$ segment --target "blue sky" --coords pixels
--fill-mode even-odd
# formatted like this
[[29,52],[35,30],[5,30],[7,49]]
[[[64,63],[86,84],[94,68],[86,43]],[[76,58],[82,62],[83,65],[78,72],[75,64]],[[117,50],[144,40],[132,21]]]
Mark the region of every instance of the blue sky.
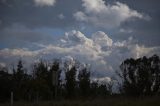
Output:
[[159,0],[137,0],[139,1],[131,0],[1,0],[0,3],[0,65],[10,65],[15,63],[20,57],[23,58],[26,64],[30,64],[36,61],[40,58],[42,58],[50,60],[56,58],[62,58],[70,56],[70,57],[75,58],[82,62],[91,64],[92,68],[92,72],[95,73],[93,76],[98,77],[110,77],[114,76],[114,71],[119,69],[117,68],[123,60],[130,57],[137,58],[145,55],[149,56],[160,53],[160,15]]

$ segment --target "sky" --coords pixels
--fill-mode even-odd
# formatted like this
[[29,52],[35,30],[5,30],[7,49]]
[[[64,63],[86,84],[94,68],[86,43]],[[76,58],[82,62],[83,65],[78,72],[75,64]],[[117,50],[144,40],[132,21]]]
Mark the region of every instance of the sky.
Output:
[[10,66],[14,65],[21,57],[28,68],[31,63],[38,61],[38,59],[42,59],[51,60],[56,58],[61,59],[68,59],[72,60],[75,59],[83,63],[90,64],[92,73],[92,77],[102,79],[107,79],[115,76],[115,71],[119,70],[119,66],[124,59],[129,58],[138,58],[144,56],[151,56],[154,54],[160,55],[160,9],[159,7],[160,1],[158,0],[93,0],[0,0],[0,66]]

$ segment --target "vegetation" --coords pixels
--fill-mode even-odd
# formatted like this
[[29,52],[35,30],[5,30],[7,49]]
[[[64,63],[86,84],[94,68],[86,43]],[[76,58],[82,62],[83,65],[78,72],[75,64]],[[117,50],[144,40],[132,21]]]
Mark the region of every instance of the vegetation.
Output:
[[90,90],[90,72],[86,70],[88,69],[85,68],[83,69],[79,72],[78,78],[79,80],[79,87],[81,96],[86,97],[87,97],[91,94],[89,94]]
[[[124,60],[120,66],[120,71],[116,73],[120,78],[120,86],[118,87],[120,92],[116,95],[112,90],[112,83],[104,84],[100,84],[96,82],[91,81],[90,76],[90,71],[86,64],[82,69],[80,63],[73,64],[71,66],[65,62],[63,69],[61,66],[60,60],[54,60],[51,64],[44,61],[39,62],[34,64],[32,70],[31,68],[31,73],[27,74],[28,70],[25,69],[22,60],[19,60],[16,67],[12,69],[12,73],[9,73],[7,68],[1,67],[0,70],[0,102],[2,103],[10,101],[10,93],[13,92],[14,96],[14,100],[17,105],[22,105],[21,102],[25,103],[27,105],[39,105],[38,102],[40,102],[40,105],[49,105],[47,106],[54,105],[59,106],[63,105],[67,106],[78,105],[87,105],[85,106],[91,105],[95,106],[108,105],[116,106],[117,105],[131,105],[137,106],[142,105],[149,106],[149,104],[154,104],[158,106],[160,103],[157,99],[160,94],[160,59],[158,55],[154,55],[148,58],[144,56],[144,57],[136,59],[128,59]],[[62,81],[61,78],[62,71],[64,71],[65,77],[65,81]],[[150,96],[158,96],[153,99],[147,98]],[[44,101],[51,101],[54,100],[54,102],[41,102]],[[74,99],[74,103],[69,101]],[[8,104],[4,104],[5,106],[10,105]],[[96,99],[93,102],[92,99]],[[80,103],[82,99],[83,103]],[[133,98],[136,96],[137,98]]]
[[160,93],[160,60],[158,56],[156,55],[151,56],[153,57],[148,58],[144,56],[143,58],[135,59],[137,60],[130,58],[132,59],[127,59],[120,65],[121,73],[119,75],[122,79],[123,83],[122,81],[121,92],[127,95],[137,96],[154,95],[158,95],[156,94]]
[[79,69],[79,74],[77,76],[78,68],[79,66],[80,68],[80,63],[76,63],[71,67],[66,63],[63,68],[64,71],[65,69],[65,81],[61,81],[60,77],[62,70],[60,67],[60,62],[59,60],[55,60],[52,64],[50,64],[44,61],[41,61],[33,65],[32,73],[28,74],[24,72],[27,72],[24,68],[22,61],[23,60],[19,60],[16,68],[13,68],[13,73],[8,73],[8,69],[6,68],[1,68],[0,71],[0,98],[0,102],[6,102],[10,100],[10,95],[12,91],[14,95],[14,101],[27,101],[32,102],[45,100],[64,99],[70,99],[82,97],[86,98],[90,97],[94,97],[103,95],[104,96],[109,90],[107,89],[107,85],[101,85],[96,82],[92,83],[90,81],[90,71],[85,67],[80,70]]

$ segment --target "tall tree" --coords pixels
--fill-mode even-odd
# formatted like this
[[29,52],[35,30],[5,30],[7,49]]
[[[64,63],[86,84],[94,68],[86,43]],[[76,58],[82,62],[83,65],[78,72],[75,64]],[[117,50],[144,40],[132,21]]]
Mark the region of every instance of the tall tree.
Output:
[[24,70],[22,62],[22,60],[19,60],[17,65],[16,76],[16,80],[21,83],[23,79],[24,75]]
[[33,71],[35,75],[34,74],[33,87],[34,95],[37,95],[34,97],[38,100],[44,99],[48,99],[51,98],[51,94],[52,94],[49,81],[50,81],[50,74],[48,70],[48,64],[41,60],[40,62],[35,64],[33,70]]
[[120,66],[121,72],[122,73],[118,75],[120,75],[123,81],[122,90],[123,88],[124,93],[131,95],[152,95],[159,91],[160,83],[160,68],[159,63],[160,65],[160,60],[158,56],[156,55],[153,56],[149,58],[145,57],[137,59],[136,60],[131,58],[132,59],[126,59]]
[[54,61],[51,66],[50,71],[50,78],[49,83],[50,81],[50,86],[53,87],[53,93],[55,97],[62,95],[61,94],[61,90],[60,92],[61,88],[60,84],[61,82],[60,77],[61,73],[59,60],[54,60]]
[[46,63],[41,60],[40,62],[34,65],[35,74],[36,78],[41,79],[48,80],[49,77],[47,76],[49,75],[48,72],[48,67],[47,63]]
[[79,82],[79,86],[81,95],[86,97],[89,96],[90,92],[90,73],[87,69],[86,66],[84,69],[80,70],[78,77]]
[[17,64],[16,71],[14,68],[13,71],[14,71],[13,78],[14,87],[13,88],[14,95],[16,95],[15,98],[17,100],[23,99],[25,95],[24,92],[25,89],[23,85],[26,83],[24,81],[25,77],[24,73],[24,69],[23,65],[22,60],[19,60]]
[[10,96],[10,94],[12,87],[12,75],[8,73],[6,68],[4,68],[0,67],[0,102],[4,102],[8,100],[9,100]]
[[76,82],[76,74],[77,70],[75,66],[74,65],[71,69],[66,71],[66,85],[67,97],[74,97],[75,96]]

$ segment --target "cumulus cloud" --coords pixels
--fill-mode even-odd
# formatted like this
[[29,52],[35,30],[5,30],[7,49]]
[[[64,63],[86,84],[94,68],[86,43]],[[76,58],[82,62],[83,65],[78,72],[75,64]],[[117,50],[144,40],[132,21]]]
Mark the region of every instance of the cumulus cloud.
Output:
[[101,31],[99,31],[97,32],[92,35],[92,39],[95,43],[100,45],[101,47],[106,46],[112,46],[113,41],[112,40],[112,39],[108,37],[108,35]]
[[93,33],[91,38],[86,37],[83,33],[79,31],[73,30],[74,31],[66,32],[64,36],[64,37],[57,41],[57,44],[52,44],[48,45],[38,44],[42,47],[41,48],[36,50],[30,50],[25,48],[21,49],[15,49],[17,48],[11,49],[8,48],[0,50],[0,62],[2,63],[6,63],[13,62],[17,61],[17,58],[20,57],[26,61],[26,63],[31,63],[37,60],[38,59],[44,59],[51,60],[55,58],[64,59],[68,61],[73,60],[72,58],[76,59],[81,62],[90,64],[91,68],[91,74],[93,79],[96,78],[101,79],[101,81],[105,80],[109,80],[108,77],[112,77],[115,73],[114,71],[117,70],[120,64],[124,59],[129,58],[131,57],[136,58],[146,55],[146,56],[150,56],[154,54],[159,54],[160,52],[160,47],[146,47],[142,45],[139,45],[135,43],[133,38],[131,36],[129,39],[122,41],[114,41],[105,33],[101,31],[100,31]]
[[135,45],[131,45],[127,47],[131,50],[132,55],[136,58],[138,58],[145,55],[149,55],[148,54],[153,52],[154,51],[158,52],[156,51],[160,49],[160,47],[150,47],[150,48],[143,46],[145,45],[140,46],[137,44]]
[[38,6],[54,6],[54,5],[56,2],[56,0],[34,0],[35,4]]
[[108,28],[112,28],[120,26],[121,23],[131,18],[134,18],[145,19],[145,17],[144,15],[140,13],[135,10],[129,8],[128,5],[119,2],[115,2],[115,4],[111,5],[110,4],[106,4],[104,0],[82,0],[83,4],[81,5],[84,7],[84,11],[78,11],[75,13],[73,15],[77,21],[84,22],[88,23],[89,24],[93,25],[97,27]]

